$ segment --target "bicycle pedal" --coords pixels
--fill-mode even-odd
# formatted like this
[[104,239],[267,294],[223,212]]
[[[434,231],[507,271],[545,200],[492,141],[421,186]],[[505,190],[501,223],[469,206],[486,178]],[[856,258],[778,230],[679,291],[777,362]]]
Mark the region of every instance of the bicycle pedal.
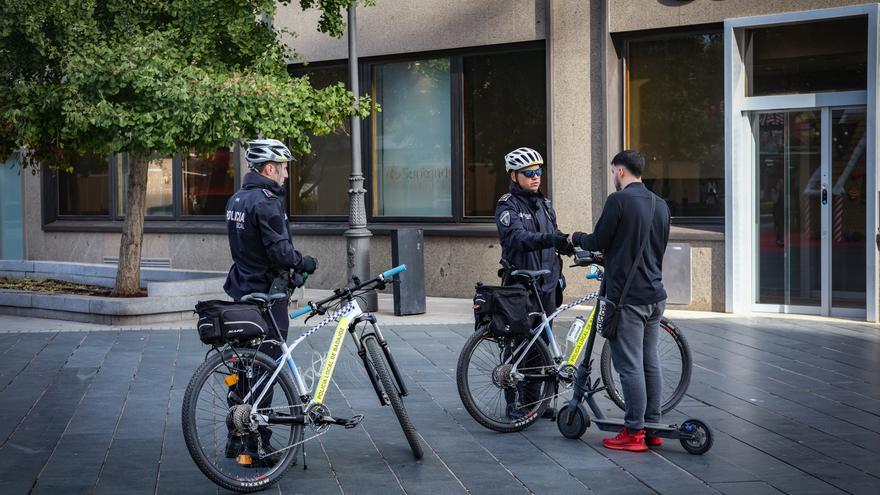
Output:
[[345,422],[343,426],[347,429],[351,429],[356,427],[364,420],[364,415],[358,414],[349,419]]

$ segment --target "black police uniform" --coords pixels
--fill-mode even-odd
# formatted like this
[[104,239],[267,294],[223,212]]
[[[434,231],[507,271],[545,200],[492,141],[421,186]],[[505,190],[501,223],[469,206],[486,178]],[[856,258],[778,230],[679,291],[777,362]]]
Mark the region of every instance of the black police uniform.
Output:
[[[280,274],[291,270],[295,272],[314,271],[315,261],[294,249],[290,237],[287,220],[283,205],[284,189],[273,181],[252,171],[245,175],[241,189],[229,199],[226,208],[226,217],[229,243],[234,264],[230,269],[223,289],[236,301],[248,294],[258,292],[268,293],[274,279]],[[241,438],[228,433],[225,456],[233,459],[241,452],[256,454],[269,451],[272,432],[269,428],[260,427],[257,435],[251,435]],[[288,336],[289,322],[286,304],[278,300],[270,309],[284,341]],[[227,399],[232,406],[247,392],[245,384],[250,382],[246,375],[240,374],[239,386],[229,392]],[[281,346],[266,341],[258,349],[277,360],[282,354]],[[253,462],[258,467],[272,465],[277,461],[277,454]],[[274,389],[267,391],[261,406],[271,404],[274,393]]]
[[[229,244],[234,263],[229,272],[223,289],[235,300],[254,292],[268,292],[274,279],[278,274],[291,270],[301,272],[313,267],[313,260],[294,249],[289,234],[287,218],[283,205],[284,189],[272,180],[252,171],[245,175],[241,189],[229,199],[226,209],[226,216]],[[286,305],[280,302],[273,305],[272,313],[282,335],[286,340],[289,324]],[[281,355],[280,347],[274,345],[261,350],[276,358]]]
[[[502,248],[502,257],[516,269],[539,270],[548,269],[551,273],[544,276],[538,288],[544,310],[550,315],[561,303],[565,281],[561,272],[562,264],[561,259],[554,249],[553,238],[561,233],[557,227],[556,214],[549,200],[540,193],[522,189],[517,183],[511,182],[508,193],[501,196],[497,203],[495,214],[496,223]],[[523,417],[522,407],[531,405],[540,398],[540,384],[519,385],[516,390],[505,388],[505,399],[507,403],[507,415],[512,419]],[[535,348],[524,358],[523,366],[538,366],[542,359]],[[505,358],[510,354],[516,344],[512,342],[502,351]],[[544,412],[546,417],[553,417],[554,411],[550,408]],[[541,336],[547,341],[547,336]]]
[[522,189],[517,183],[511,182],[508,193],[501,196],[496,205],[495,218],[502,249],[502,257],[516,269],[537,270],[548,269],[551,273],[545,276],[538,287],[545,310],[549,313],[556,309],[561,303],[565,280],[562,274],[562,262],[553,245],[553,237],[561,233],[557,226],[556,214],[549,199],[545,198],[543,194]]

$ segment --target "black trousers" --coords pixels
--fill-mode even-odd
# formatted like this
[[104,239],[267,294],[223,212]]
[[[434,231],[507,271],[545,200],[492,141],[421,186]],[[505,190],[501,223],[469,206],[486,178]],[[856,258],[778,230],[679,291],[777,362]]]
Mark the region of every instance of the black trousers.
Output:
[[[281,338],[286,341],[289,329],[289,318],[287,312],[287,305],[282,301],[277,301],[271,308],[271,313],[281,334]],[[273,342],[264,341],[255,349],[261,352],[276,360],[282,356],[282,350],[281,346]],[[250,385],[247,377],[246,370],[240,370],[239,376],[237,392],[240,398],[243,398],[249,390]],[[273,397],[274,387],[265,396],[259,407],[268,407],[271,403]],[[270,327],[269,334],[266,340],[277,340],[278,337],[271,328],[271,324],[267,322]],[[259,382],[260,376],[255,376],[251,378],[251,383]],[[258,395],[262,390],[258,388],[251,393]]]
[[[256,387],[251,392],[250,387],[259,381],[265,373],[253,376],[249,382],[247,369],[240,369],[238,373],[239,377],[237,384],[232,389],[228,397],[228,402],[230,406],[241,403],[241,399],[245,397],[250,390],[254,400],[262,391],[262,387]],[[287,311],[287,304],[283,301],[276,301],[270,311],[283,340],[286,341],[289,330],[289,319]],[[282,347],[272,342],[263,342],[257,349],[276,360],[282,356]],[[274,386],[268,390],[258,407],[271,407],[274,396]],[[261,427],[259,432],[263,446],[268,446],[272,433],[270,429]],[[271,327],[271,323],[267,322],[270,328],[267,339],[274,340],[278,339]],[[253,439],[249,441],[253,443]]]
[[[519,383],[517,387],[504,390],[505,399],[509,407],[524,407],[529,408],[541,398],[541,382],[534,382],[530,383]],[[561,300],[561,289],[550,292],[539,292],[544,311],[548,316],[559,307]],[[542,365],[542,357],[534,345],[520,363],[518,369],[534,368]],[[521,342],[522,340],[508,343],[502,351],[502,359],[506,360]],[[541,320],[539,316],[532,319],[532,329],[539,324]],[[544,342],[549,344],[549,339],[546,334],[542,332],[541,338]]]

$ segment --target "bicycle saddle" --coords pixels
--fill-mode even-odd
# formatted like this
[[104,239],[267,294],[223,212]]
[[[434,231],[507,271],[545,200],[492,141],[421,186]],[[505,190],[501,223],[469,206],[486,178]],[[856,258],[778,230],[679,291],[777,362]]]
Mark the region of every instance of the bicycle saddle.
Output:
[[252,293],[242,297],[241,300],[243,302],[257,302],[266,304],[267,303],[273,302],[287,298],[287,293],[276,293],[271,295],[264,293]]
[[540,270],[532,270],[518,269],[511,272],[511,276],[514,277],[522,276],[532,280],[536,280],[542,277],[551,273],[551,271],[546,269]]

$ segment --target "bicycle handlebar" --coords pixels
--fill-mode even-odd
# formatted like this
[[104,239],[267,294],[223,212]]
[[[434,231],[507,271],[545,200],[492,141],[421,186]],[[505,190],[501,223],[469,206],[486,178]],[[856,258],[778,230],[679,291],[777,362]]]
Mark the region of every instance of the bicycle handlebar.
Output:
[[406,264],[389,269],[376,277],[365,282],[360,282],[357,277],[353,277],[352,281],[344,287],[335,289],[332,295],[315,303],[310,302],[302,308],[289,314],[292,319],[309,313],[322,312],[325,305],[336,300],[350,297],[352,293],[371,285],[375,285],[375,287],[370,287],[369,290],[382,287],[389,281],[393,282],[392,278],[397,275],[407,270]]
[[312,309],[311,306],[308,305],[304,307],[289,314],[290,319],[294,319],[305,314],[310,313]]
[[380,277],[386,280],[391,278],[398,274],[403,272],[407,270],[407,265],[403,264],[386,271],[381,274]]

